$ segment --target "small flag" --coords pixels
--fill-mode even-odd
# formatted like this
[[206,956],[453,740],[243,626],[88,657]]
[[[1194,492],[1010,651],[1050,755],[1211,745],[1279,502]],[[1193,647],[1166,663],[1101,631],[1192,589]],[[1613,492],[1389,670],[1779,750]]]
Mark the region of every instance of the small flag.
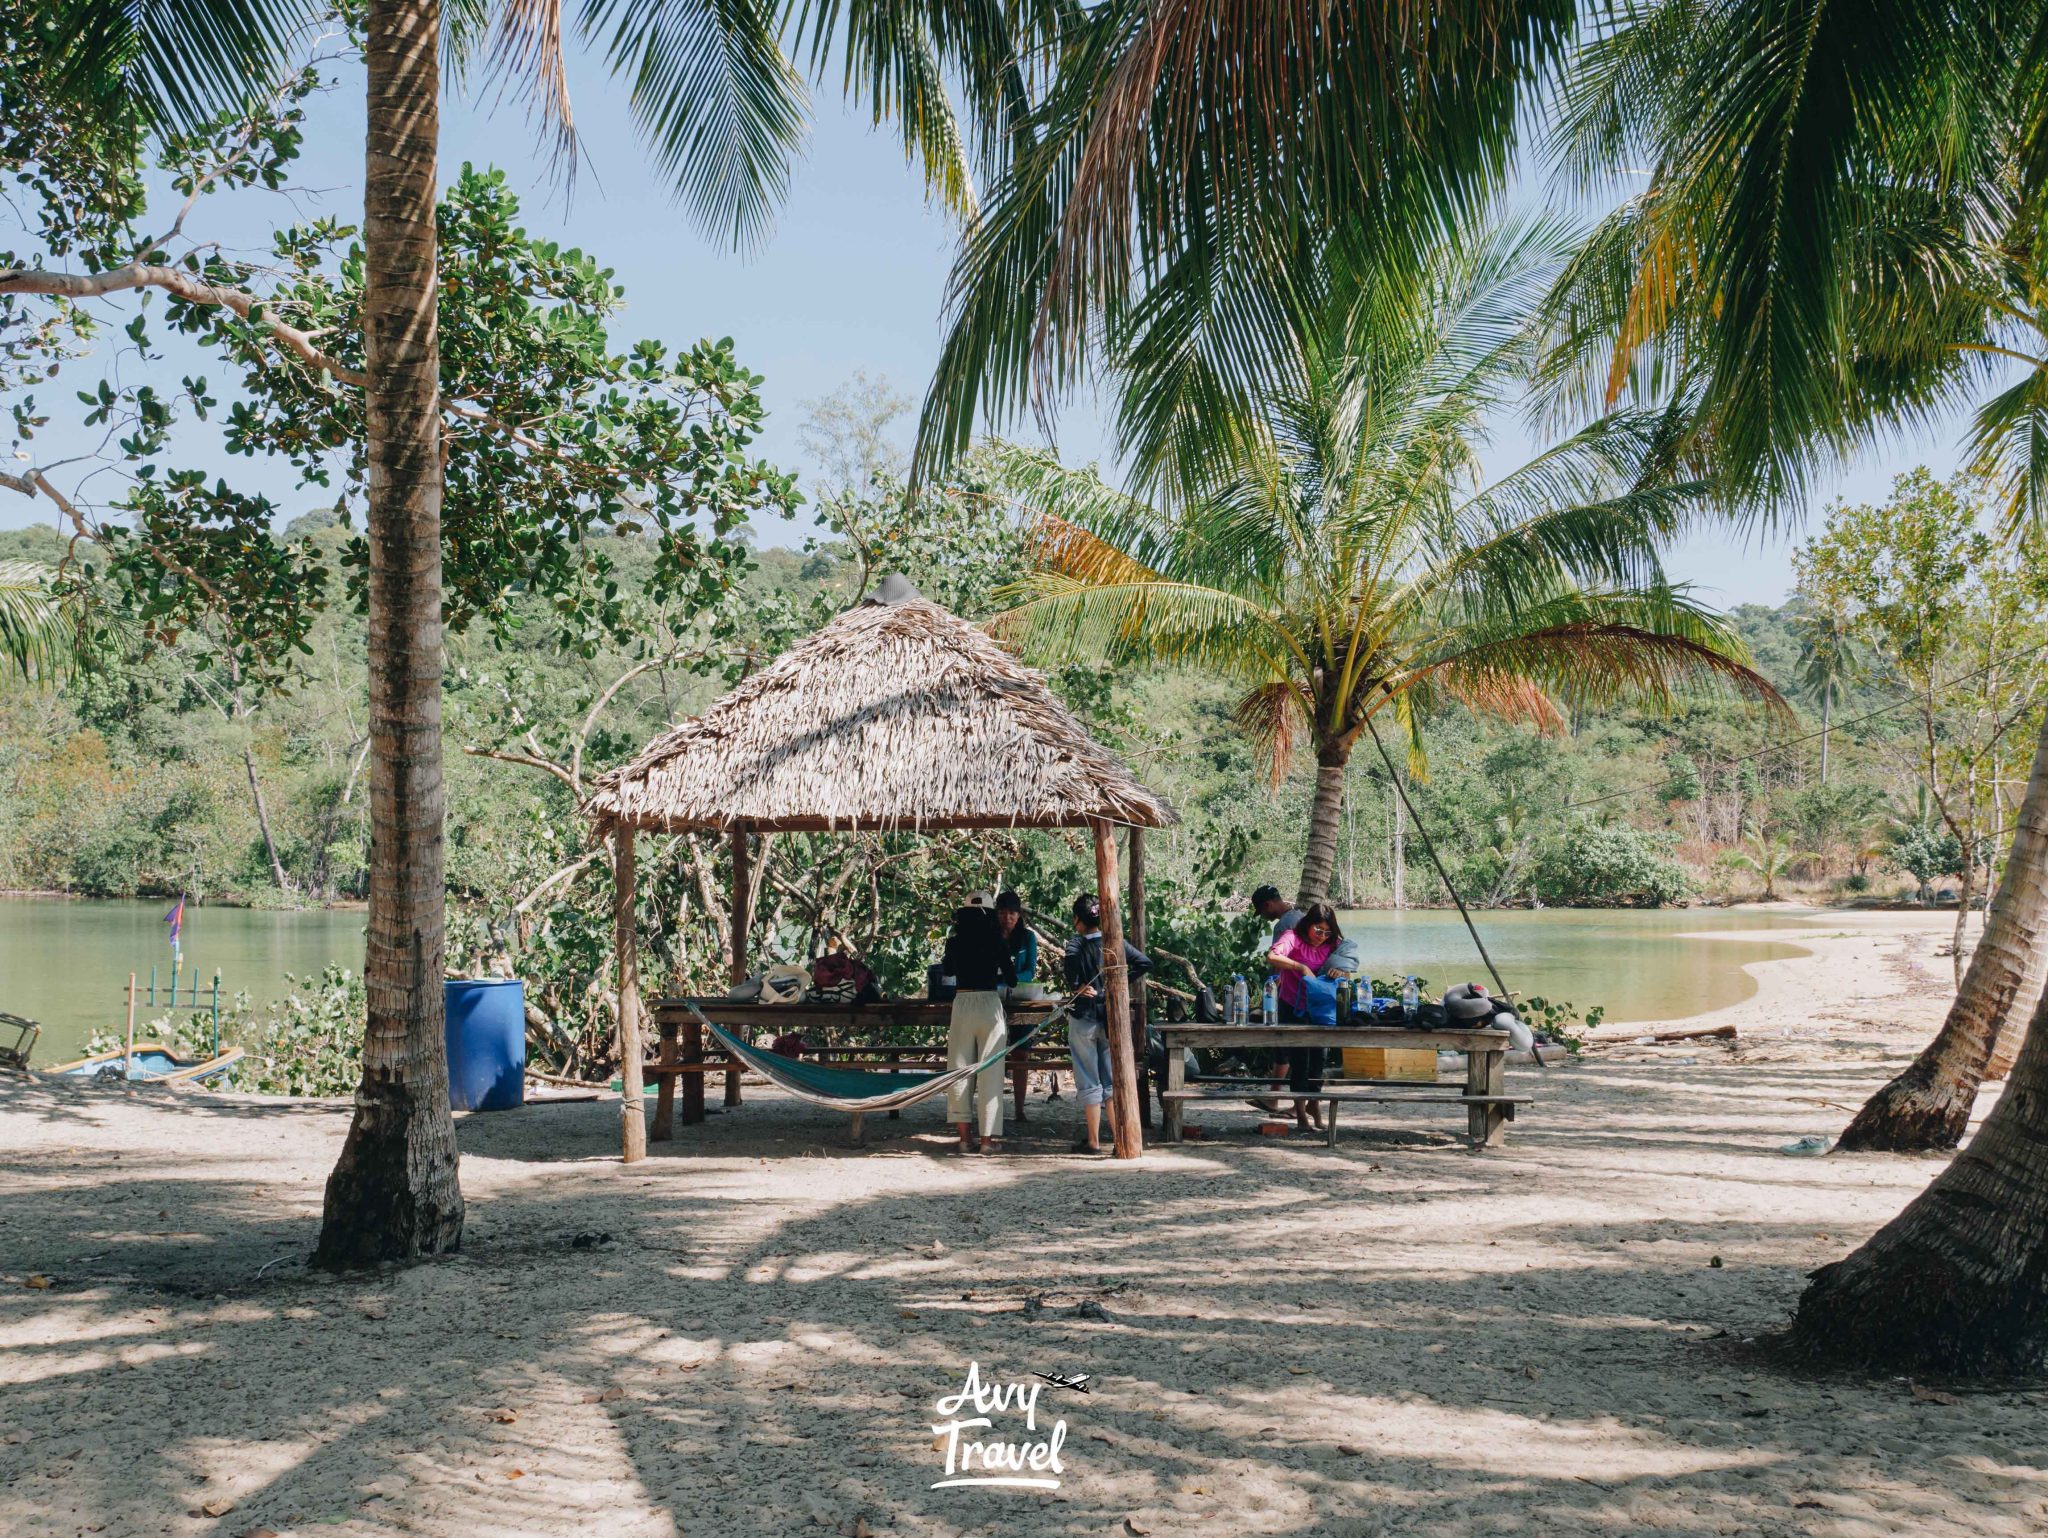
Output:
[[184,918],[185,901],[182,895],[172,908],[163,917],[162,921],[169,926],[168,939],[174,950],[179,946]]

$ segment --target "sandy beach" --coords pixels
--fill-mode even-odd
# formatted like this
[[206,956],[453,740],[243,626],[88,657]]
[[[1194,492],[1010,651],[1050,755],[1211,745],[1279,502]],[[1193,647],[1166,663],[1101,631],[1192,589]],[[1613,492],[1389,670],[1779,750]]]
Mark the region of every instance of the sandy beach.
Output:
[[[1498,1154],[1472,1155],[1444,1115],[1349,1115],[1340,1147],[1251,1136],[1248,1118],[1195,1114],[1222,1135],[1120,1164],[1067,1157],[1073,1106],[1034,1095],[1021,1154],[956,1158],[930,1105],[845,1147],[845,1121],[760,1090],[629,1168],[618,1164],[615,1103],[563,1103],[459,1120],[469,1227],[463,1254],[390,1273],[332,1277],[307,1272],[323,1184],[348,1122],[346,1105],[0,1079],[0,1529],[12,1535],[491,1535],[847,1534],[1756,1535],[1974,1537],[2048,1532],[2048,1393],[1950,1393],[1940,1385],[1789,1374],[1768,1348],[1811,1269],[1849,1251],[1939,1170],[1939,1159],[1784,1157],[1786,1141],[1839,1129],[1857,1102],[1932,1035],[1950,993],[1943,916],[1847,913],[1795,936],[1809,955],[1759,964],[1756,996],[1699,1023],[1736,1023],[1739,1042],[1636,1046],[1637,1023],[1560,1070],[1510,1069],[1514,1090],[1535,1096]],[[1061,1432],[1059,1488],[947,1487],[938,1404],[961,1390],[971,1362],[985,1378],[1041,1385],[1031,1424],[1012,1403],[979,1435],[1027,1445]],[[1085,1394],[1033,1376],[1088,1373]]]

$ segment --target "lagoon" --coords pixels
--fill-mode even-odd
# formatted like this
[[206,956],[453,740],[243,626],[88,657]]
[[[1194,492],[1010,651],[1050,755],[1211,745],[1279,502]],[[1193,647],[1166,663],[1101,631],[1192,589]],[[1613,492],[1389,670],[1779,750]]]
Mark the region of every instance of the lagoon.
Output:
[[[1685,1017],[1738,1003],[1755,991],[1744,965],[1801,953],[1784,934],[1816,922],[1804,910],[1557,910],[1477,912],[1475,919],[1511,989],[1585,1007],[1601,1004],[1614,1022]],[[146,987],[152,966],[167,986],[171,962],[162,919],[166,901],[120,901],[0,898],[0,1009],[39,1020],[44,1030],[34,1058],[40,1066],[80,1054],[93,1029],[118,1029],[124,1015],[124,988],[131,969]],[[257,1006],[283,995],[286,974],[315,974],[329,962],[361,969],[364,916],[360,910],[271,911],[194,905],[187,908],[184,950],[186,983],[197,970],[203,987],[218,967],[225,999],[244,991]],[[1369,969],[1381,978],[1415,971],[1437,992],[1453,982],[1486,978],[1455,911],[1345,911],[1340,920],[1362,944]],[[1702,939],[1701,931],[1756,933],[1756,939]],[[152,1018],[145,1003],[137,1019]]]
[[[85,900],[0,898],[0,1010],[38,1020],[43,1029],[32,1059],[38,1067],[81,1055],[94,1029],[118,1030],[124,1021],[126,980],[134,972],[143,991],[137,1012],[138,1025],[169,1011],[167,1003],[152,1012],[146,1001],[151,968],[167,991],[172,969],[164,915],[170,901]],[[359,971],[363,963],[365,914],[359,910],[277,911],[187,904],[184,932],[180,1001],[197,973],[203,1007],[214,969],[221,971],[223,1011],[236,993],[246,993],[254,1007],[284,996],[286,974],[317,974],[329,961]]]
[[[1825,921],[1810,910],[1788,907],[1780,910],[1740,909],[1599,910],[1567,909],[1474,911],[1473,920],[1511,991],[1584,1008],[1602,1006],[1609,1023],[1684,1018],[1737,1004],[1754,994],[1757,985],[1744,969],[1749,964],[1805,954],[1790,935]],[[1380,979],[1412,972],[1423,978],[1432,994],[1465,980],[1491,983],[1457,912],[1440,910],[1340,911],[1339,922],[1361,945],[1367,970]],[[1731,932],[1755,933],[1757,938],[1702,938]]]

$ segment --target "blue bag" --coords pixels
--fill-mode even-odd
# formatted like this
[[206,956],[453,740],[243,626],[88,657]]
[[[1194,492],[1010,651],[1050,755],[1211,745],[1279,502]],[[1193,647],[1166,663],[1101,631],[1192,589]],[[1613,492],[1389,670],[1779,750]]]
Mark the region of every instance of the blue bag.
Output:
[[1324,1026],[1337,1025],[1338,982],[1328,979],[1310,976],[1302,978],[1304,1014],[1309,1023]]

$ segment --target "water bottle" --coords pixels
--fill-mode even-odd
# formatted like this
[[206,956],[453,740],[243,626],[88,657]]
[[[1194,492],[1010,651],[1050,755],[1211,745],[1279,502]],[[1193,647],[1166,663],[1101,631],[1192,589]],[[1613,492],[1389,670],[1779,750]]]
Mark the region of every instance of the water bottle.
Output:
[[1226,1010],[1226,1023],[1232,1025],[1248,1025],[1248,988],[1244,974],[1234,974],[1228,992]]
[[1265,983],[1262,996],[1262,1025],[1271,1026],[1278,1024],[1278,1001],[1277,978],[1269,975]]
[[1355,1008],[1355,983],[1349,979],[1345,979],[1340,982],[1337,1001],[1336,1025],[1347,1026],[1351,1023]]
[[1420,999],[1417,977],[1411,974],[1406,976],[1402,989],[1401,1002],[1402,1013],[1405,1021],[1413,1023],[1418,1016]]

